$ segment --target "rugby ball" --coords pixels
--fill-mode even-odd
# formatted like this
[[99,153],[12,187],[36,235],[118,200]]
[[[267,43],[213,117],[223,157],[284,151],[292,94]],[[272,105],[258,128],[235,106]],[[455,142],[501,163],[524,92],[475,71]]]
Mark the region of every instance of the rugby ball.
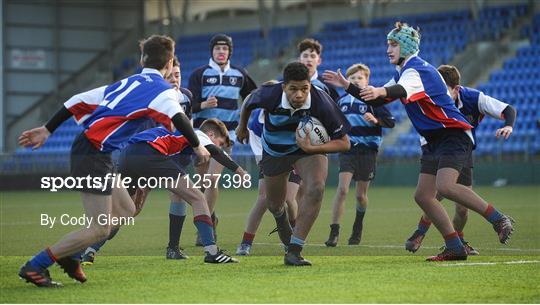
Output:
[[327,131],[321,122],[317,118],[308,116],[302,118],[298,126],[298,132],[300,137],[305,138],[308,134],[312,145],[316,146],[321,145],[330,141]]

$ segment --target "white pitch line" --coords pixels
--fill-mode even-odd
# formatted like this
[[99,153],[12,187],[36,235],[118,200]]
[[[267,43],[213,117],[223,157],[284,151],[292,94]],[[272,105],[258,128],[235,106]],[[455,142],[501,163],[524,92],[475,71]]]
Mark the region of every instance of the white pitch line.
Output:
[[466,263],[456,263],[452,264],[450,263],[437,265],[437,266],[444,267],[465,266],[484,266],[489,265],[510,264],[531,264],[540,263],[540,261],[536,260],[527,261],[525,260],[518,260],[520,261],[515,261],[495,262],[486,262]]
[[[480,248],[482,249],[492,251],[506,251],[527,252],[540,252],[540,249],[529,249],[509,248]],[[356,247],[374,248],[393,249],[404,249],[404,245],[357,245]],[[281,246],[281,243],[254,243],[254,245],[264,245]],[[315,247],[327,247],[323,244],[306,244],[306,246]],[[430,246],[422,246],[422,248],[427,249],[439,249],[442,247]]]

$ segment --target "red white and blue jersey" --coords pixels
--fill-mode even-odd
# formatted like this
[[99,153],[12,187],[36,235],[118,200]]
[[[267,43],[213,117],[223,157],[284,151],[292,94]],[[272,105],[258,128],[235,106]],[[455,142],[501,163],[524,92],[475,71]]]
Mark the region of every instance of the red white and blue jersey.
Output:
[[131,136],[137,132],[146,119],[150,118],[168,128],[172,127],[171,120],[173,116],[184,111],[179,103],[179,93],[173,89],[157,70],[145,68],[140,74],[134,75],[108,86],[97,88],[74,96],[63,104],[73,115],[78,124],[83,124],[86,137],[99,151],[110,152],[123,148]]
[[484,93],[473,88],[459,86],[459,93],[456,105],[460,111],[473,126],[475,128],[477,127],[486,115],[499,120],[504,119],[503,114],[504,109],[509,105],[485,94]]
[[[171,156],[182,153],[192,152],[192,149],[187,138],[178,131],[172,132],[163,127],[157,127],[146,130],[135,135],[127,142],[130,144],[143,142],[148,144],[162,154],[167,156]],[[201,145],[205,146],[213,143],[209,137],[203,132],[197,129],[195,132],[200,141]]]
[[[402,68],[397,67],[397,71],[393,79],[388,82],[385,87],[397,84],[401,85],[407,93],[407,97],[401,100],[412,123],[419,134],[423,136],[428,136],[431,131],[444,128],[454,128],[461,129],[468,131],[473,128],[462,113],[457,108],[449,93],[443,78],[433,66],[418,56],[411,56],[404,64]],[[471,133],[467,132],[472,141],[474,141]]]
[[[486,115],[496,119],[503,120],[504,118],[503,111],[509,105],[472,88],[459,86],[459,93],[455,104],[456,106],[474,128],[472,132],[476,144],[476,139],[475,130]],[[421,145],[426,144],[426,140],[421,136]]]

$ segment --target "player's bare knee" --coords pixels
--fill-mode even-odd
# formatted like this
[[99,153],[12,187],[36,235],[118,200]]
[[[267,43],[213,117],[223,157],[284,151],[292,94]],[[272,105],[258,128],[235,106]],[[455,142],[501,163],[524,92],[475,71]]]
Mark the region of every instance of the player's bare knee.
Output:
[[431,196],[430,196],[426,193],[421,191],[417,191],[414,196],[414,199],[417,204],[422,206],[423,205],[429,202]]
[[446,198],[454,198],[455,191],[452,184],[450,183],[437,183],[436,185],[438,194],[443,197]]
[[111,226],[109,225],[104,225],[92,224],[89,229],[92,231],[92,236],[94,240],[94,242],[97,242],[105,239],[109,237],[111,230]]
[[324,182],[314,182],[309,186],[305,195],[305,196],[309,196],[309,198],[313,201],[317,202],[322,201],[324,193],[325,186]]
[[465,207],[461,205],[457,204],[456,207],[456,214],[460,216],[462,217],[460,218],[466,218],[468,216],[468,212],[469,210]]
[[341,198],[345,198],[347,196],[349,189],[346,187],[340,187],[342,186],[338,187],[337,191],[337,195]]
[[367,194],[363,193],[359,194],[356,194],[356,199],[357,203],[361,204],[362,205],[367,205],[368,201],[368,199]]
[[[139,213],[140,211],[139,209],[138,211],[135,205],[136,204],[128,204],[123,211],[122,215],[119,216],[129,217],[134,216],[134,215]],[[142,207],[141,208],[142,210]]]
[[272,202],[268,201],[266,202],[267,206],[266,206],[269,211],[273,214],[280,214],[283,210],[285,206],[282,204]]

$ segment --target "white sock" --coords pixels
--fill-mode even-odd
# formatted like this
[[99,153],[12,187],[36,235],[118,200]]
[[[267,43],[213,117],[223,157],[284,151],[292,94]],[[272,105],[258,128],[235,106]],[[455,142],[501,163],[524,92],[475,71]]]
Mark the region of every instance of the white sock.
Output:
[[204,246],[204,250],[212,255],[216,255],[218,251],[217,245],[213,244],[213,245]]

